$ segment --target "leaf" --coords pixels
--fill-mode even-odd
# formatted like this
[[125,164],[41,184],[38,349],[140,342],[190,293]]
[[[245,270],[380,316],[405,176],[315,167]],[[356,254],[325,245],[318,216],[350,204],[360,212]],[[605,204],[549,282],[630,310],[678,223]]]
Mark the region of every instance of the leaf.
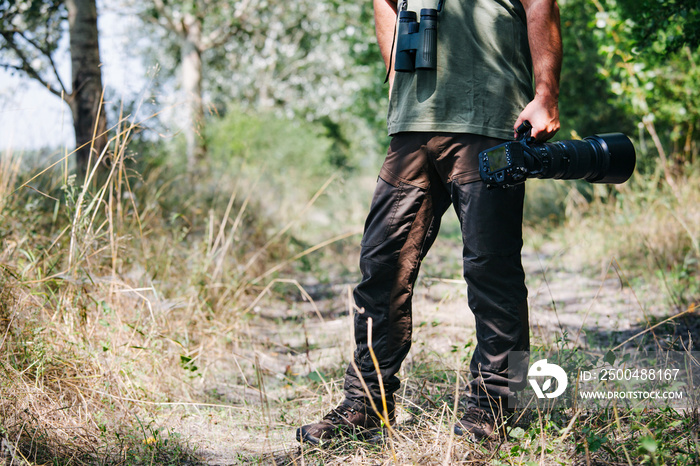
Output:
[[588,438],[589,448],[589,452],[594,452],[600,449],[603,444],[608,440],[606,436],[601,437],[597,435],[594,434]]
[[609,350],[605,355],[603,359],[603,360],[612,366],[614,363],[616,359],[616,357],[613,351],[611,350]]
[[324,382],[324,375],[317,371],[315,371],[308,374],[307,378],[311,380],[312,381],[322,383]]
[[509,435],[511,438],[520,439],[525,437],[526,433],[524,429],[520,427],[515,427],[509,431]]
[[183,369],[195,372],[199,369],[198,368],[194,363],[194,358],[189,357],[184,355],[180,355],[180,364]]
[[649,436],[645,436],[641,438],[640,439],[640,448],[650,453],[654,453],[657,449],[658,447],[657,443],[653,437]]

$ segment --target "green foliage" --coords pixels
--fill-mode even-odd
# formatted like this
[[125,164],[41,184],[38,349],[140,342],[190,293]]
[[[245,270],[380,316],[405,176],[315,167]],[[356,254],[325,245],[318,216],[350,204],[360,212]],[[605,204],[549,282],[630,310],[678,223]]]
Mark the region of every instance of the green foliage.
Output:
[[598,52],[602,39],[595,34],[596,28],[596,8],[594,3],[587,0],[564,0],[560,2],[563,48],[564,48],[560,95],[560,117],[562,126],[558,138],[569,139],[573,137],[584,137],[595,133],[616,132],[632,133],[636,128],[636,122],[633,116],[626,113],[624,109],[612,104],[616,97],[610,88],[609,83],[600,72],[605,66],[605,59]]
[[616,0],[625,17],[631,21],[631,33],[637,47],[641,48],[646,52],[650,52],[662,56],[668,53],[676,52],[686,46],[694,49],[700,46],[700,4],[695,0]]
[[556,225],[565,220],[567,207],[572,195],[579,192],[576,188],[579,183],[571,182],[553,182],[549,180],[544,181],[535,179],[527,181],[523,220],[525,225],[531,226]]
[[291,120],[276,116],[271,112],[257,114],[249,111],[232,110],[224,118],[212,120],[209,126],[207,142],[211,159],[215,161],[235,160],[244,164],[254,164],[283,179],[301,171],[306,175],[327,175],[333,167],[330,150],[333,141],[324,134],[324,128],[301,120]]
[[[205,165],[212,175],[200,184],[199,189],[208,191],[212,199],[225,202],[232,189],[237,191],[241,201],[251,189],[254,195],[251,201],[257,206],[251,210],[262,220],[260,236],[275,230],[274,224],[280,225],[295,224],[293,234],[287,234],[278,246],[297,253],[333,236],[359,230],[374,183],[368,183],[366,177],[369,171],[375,177],[377,168],[373,163],[377,159],[373,145],[350,135],[353,129],[329,119],[319,123],[287,118],[272,111],[235,110],[220,118],[213,119],[208,126],[207,139],[209,159]],[[295,263],[298,272],[307,273],[313,270],[319,280],[326,280],[336,267],[319,266],[316,260],[326,252],[320,251],[313,262],[304,257]]]
[[[698,8],[687,2],[634,2],[563,0],[561,4],[565,56],[562,77],[561,111],[562,121],[562,139],[573,135],[585,136],[594,132],[619,131],[637,139],[638,168],[645,174],[656,170],[659,156],[680,167],[696,159],[699,148],[697,141],[700,113],[700,71],[697,65],[700,58],[700,49],[691,45],[676,46],[664,45],[664,54],[640,53],[638,27],[643,18],[659,18],[658,22],[650,21],[644,25],[648,31],[657,31],[660,35],[670,16],[661,14],[678,3],[686,5],[677,13],[691,17]],[[692,29],[685,29],[684,43],[692,44]]]
[[65,30],[60,24],[68,17],[63,0],[1,0],[0,5],[0,32],[5,40],[13,38],[23,39],[26,45],[32,46],[39,51],[47,51],[52,52],[56,50],[58,42]]
[[[267,1],[245,7],[246,3],[218,0],[193,12],[190,4],[197,2],[170,1],[160,10],[148,1],[142,9],[142,17],[167,26],[156,30],[146,28],[151,49],[142,55],[149,69],[156,62],[162,69],[157,77],[158,85],[169,91],[180,65],[180,40],[158,11],[164,9],[174,18],[187,13],[200,15],[204,36],[221,29],[220,40],[214,41],[214,45],[201,50],[204,93],[209,107],[218,115],[240,112],[273,111],[288,118],[318,122],[325,126],[334,142],[333,157],[337,166],[353,166],[352,157],[359,153],[354,146],[362,141],[361,152],[375,154],[377,142],[384,143],[386,136],[385,122],[388,87],[383,85],[384,67],[374,35],[372,2],[356,2],[341,0],[281,2]],[[234,14],[212,15],[206,8],[233,8]]]
[[[635,53],[631,24],[621,11],[614,9],[614,2],[610,7],[597,13],[596,34],[599,41],[598,50],[605,59],[601,74],[608,82],[610,90],[617,96],[614,102],[616,106],[635,118],[651,137],[647,140],[641,136],[640,147],[642,156],[663,155],[662,151],[670,153],[671,158],[681,162],[692,161],[698,149],[694,141],[700,119],[700,75],[697,64],[700,59],[700,49],[685,47],[661,57],[652,57]],[[655,150],[645,150],[646,145],[653,145]]]
[[60,93],[60,89],[65,89],[58,74],[53,60],[61,39],[66,32],[65,21],[67,17],[67,11],[63,0],[0,0],[0,66],[8,70],[17,72],[39,81],[43,84]]
[[[207,399],[199,384],[217,379],[216,366],[236,358],[231,349],[282,357],[305,354],[304,366],[250,371],[246,358],[238,358],[225,374],[237,380],[232,392],[246,392],[257,375],[275,391],[267,400],[269,420],[254,421],[256,405],[238,424],[287,436],[301,420],[296,411],[336,389],[346,363],[306,364],[339,342],[318,343],[319,327],[309,325],[301,303],[282,303],[276,328],[248,306],[259,296],[279,291],[265,285],[268,272],[311,245],[299,232],[314,223],[327,239],[330,232],[347,231],[359,224],[353,212],[366,213],[365,184],[373,184],[379,147],[383,148],[386,87],[382,85],[383,68],[373,37],[370,2],[264,2],[251,29],[223,48],[204,54],[211,71],[207,92],[219,112],[205,133],[211,157],[195,175],[187,174],[178,157],[180,142],[166,143],[145,138],[121,152],[121,172],[105,192],[88,189],[83,198],[73,179],[49,172],[27,188],[9,196],[16,181],[3,183],[1,237],[3,243],[0,315],[3,357],[0,399],[13,407],[2,412],[16,417],[0,422],[0,435],[27,440],[28,450],[46,447],[36,439],[73,431],[62,426],[50,432],[37,421],[39,413],[93,420],[102,435],[88,437],[90,442],[117,443],[126,463],[187,463],[191,452],[178,436],[154,422],[145,424],[126,416],[132,428],[116,429],[99,416],[117,417],[136,408],[125,397],[146,401]],[[638,39],[625,2],[561,0],[566,52],[562,86],[562,138],[605,131],[622,131],[638,138],[643,174],[617,188],[550,181],[528,182],[527,222],[561,226],[559,233],[594,265],[615,256],[634,277],[649,273],[663,281],[674,307],[696,303],[700,292],[697,151],[700,78],[697,69],[698,51],[684,45],[663,57],[637,52]],[[498,452],[484,452],[485,464],[540,464],[543,457],[555,463],[581,462],[638,464],[693,463],[697,447],[697,415],[664,412],[639,418],[623,413],[619,424],[612,413],[576,414],[561,410],[533,413],[514,428]],[[409,415],[399,453],[410,452],[401,462],[447,461],[452,451],[438,450],[447,443],[457,368],[464,368],[471,352],[470,344],[454,339],[446,352],[417,350],[404,371]],[[304,451],[306,462],[338,461],[361,452],[364,460],[390,461],[388,447],[351,443],[334,452]],[[14,397],[31,387],[44,389],[41,400],[65,400],[66,404],[25,411]],[[677,193],[660,181],[656,153],[664,147],[676,165]],[[317,256],[307,255],[290,277],[309,271],[318,281],[337,279]],[[316,190],[333,174],[341,174],[316,204],[320,207],[294,224]],[[28,17],[50,11],[30,6],[49,2],[0,0],[0,9],[29,4]],[[343,262],[357,250],[326,248],[326,262]],[[427,317],[416,329],[426,333],[449,324]],[[288,341],[273,336],[296,323],[300,334]],[[345,306],[338,298],[317,314],[340,313]],[[264,460],[264,455],[241,452],[241,458]],[[196,2],[176,2],[189,12]],[[659,142],[651,141],[650,130],[658,132]],[[472,453],[482,447],[458,445]],[[69,268],[68,251],[77,251]],[[276,312],[261,305],[263,314]],[[228,402],[223,392],[216,402]]]

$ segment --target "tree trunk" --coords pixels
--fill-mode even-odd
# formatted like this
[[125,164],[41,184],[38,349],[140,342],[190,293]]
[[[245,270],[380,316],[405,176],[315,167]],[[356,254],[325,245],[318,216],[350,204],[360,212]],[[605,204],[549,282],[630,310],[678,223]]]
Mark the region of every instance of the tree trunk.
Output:
[[185,27],[181,50],[183,89],[186,101],[186,125],[184,130],[187,144],[187,162],[190,170],[194,170],[197,164],[206,154],[206,148],[204,136],[202,132],[204,125],[204,112],[202,94],[202,62],[201,58],[202,28],[201,19],[192,14],[185,14],[183,23]]
[[[76,165],[79,177],[83,179],[86,174],[89,163],[94,164],[106,146],[108,138],[106,132],[107,125],[104,109],[100,109],[103,89],[101,75],[97,22],[97,13],[95,0],[66,0],[68,13],[70,40],[70,49],[72,69],[72,92],[69,104],[72,111],[77,150],[76,157]],[[92,161],[89,160],[92,148]]]

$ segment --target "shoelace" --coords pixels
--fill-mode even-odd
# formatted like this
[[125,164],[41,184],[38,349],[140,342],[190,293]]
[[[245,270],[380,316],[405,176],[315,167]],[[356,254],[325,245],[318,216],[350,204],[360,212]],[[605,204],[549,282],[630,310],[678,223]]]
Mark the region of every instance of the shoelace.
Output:
[[335,408],[323,418],[335,423],[343,420],[347,420],[348,414],[355,414],[356,410],[353,408],[344,406],[340,406]]

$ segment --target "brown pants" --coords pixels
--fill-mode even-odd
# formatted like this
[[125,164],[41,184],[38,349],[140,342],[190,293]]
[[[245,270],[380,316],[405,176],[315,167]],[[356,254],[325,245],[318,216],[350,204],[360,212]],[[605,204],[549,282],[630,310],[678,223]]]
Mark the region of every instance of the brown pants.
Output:
[[[508,373],[508,352],[527,351],[529,347],[527,296],[521,259],[524,185],[506,189],[488,190],[478,175],[478,153],[504,141],[476,135],[449,133],[401,133],[394,136],[380,174],[365,227],[360,262],[362,281],[354,291],[355,304],[364,311],[355,313],[356,364],[375,402],[380,402],[379,379],[369,353],[367,321],[372,318],[372,346],[378,360],[386,395],[392,395],[399,387],[398,371],[411,346],[412,332],[412,303],[413,287],[422,261],[436,238],[442,216],[451,203],[459,217],[463,239],[463,273],[468,286],[468,304],[475,316],[477,343],[470,365],[472,377],[467,396],[468,404],[493,408],[513,402],[516,395],[513,387],[524,387],[524,373]],[[351,364],[347,369],[344,388],[348,401],[368,404],[367,394]],[[393,405],[393,396],[388,396],[389,403]]]

